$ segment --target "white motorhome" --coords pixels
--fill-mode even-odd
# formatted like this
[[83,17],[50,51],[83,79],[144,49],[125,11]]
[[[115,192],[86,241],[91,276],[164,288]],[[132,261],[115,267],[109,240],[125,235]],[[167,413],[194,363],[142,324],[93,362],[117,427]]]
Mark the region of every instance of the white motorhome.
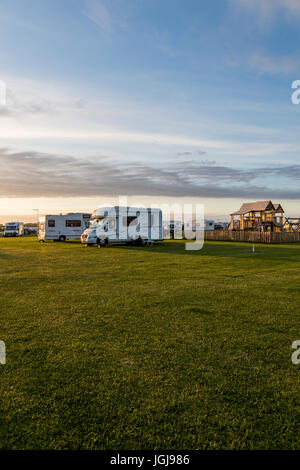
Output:
[[5,237],[22,237],[24,233],[24,223],[22,222],[7,222],[9,223],[5,223],[5,227],[4,234]]
[[65,242],[66,240],[73,239],[80,239],[81,235],[84,231],[89,225],[91,217],[91,214],[83,213],[71,213],[64,215],[47,215],[39,218],[39,222],[38,233],[39,241],[45,241],[49,240]]
[[138,208],[115,206],[113,207],[103,207],[94,211],[92,215],[92,220],[88,229],[84,231],[81,237],[81,242],[87,245],[92,245],[96,243],[100,246],[107,245],[114,242],[129,242],[137,244],[152,244],[154,241],[163,240],[162,213],[161,209]]

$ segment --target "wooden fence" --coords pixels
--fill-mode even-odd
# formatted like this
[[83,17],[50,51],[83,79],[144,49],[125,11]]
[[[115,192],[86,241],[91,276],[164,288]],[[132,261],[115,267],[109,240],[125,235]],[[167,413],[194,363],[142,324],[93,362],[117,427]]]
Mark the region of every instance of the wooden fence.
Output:
[[248,242],[253,243],[300,243],[300,232],[269,232],[265,233],[261,232],[220,230],[209,231],[205,230],[205,240],[222,241]]

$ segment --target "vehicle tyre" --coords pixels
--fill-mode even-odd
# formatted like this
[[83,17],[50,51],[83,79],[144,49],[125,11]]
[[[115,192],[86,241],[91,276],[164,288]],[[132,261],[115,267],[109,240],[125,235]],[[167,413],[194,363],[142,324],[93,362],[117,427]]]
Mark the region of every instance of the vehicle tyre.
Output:
[[99,248],[104,247],[106,245],[107,241],[105,238],[105,240],[101,239],[98,238],[97,240],[97,244]]
[[60,236],[59,238],[59,242],[65,242],[66,241],[66,237],[64,236]]

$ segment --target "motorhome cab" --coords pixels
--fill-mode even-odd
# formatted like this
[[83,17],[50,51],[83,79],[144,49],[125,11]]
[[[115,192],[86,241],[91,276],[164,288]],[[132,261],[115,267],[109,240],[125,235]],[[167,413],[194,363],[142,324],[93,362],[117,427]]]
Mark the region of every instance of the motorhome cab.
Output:
[[82,232],[88,227],[90,222],[91,214],[81,213],[71,213],[64,215],[48,215],[39,218],[39,229],[38,236],[40,241],[45,241],[50,240],[59,241],[63,242],[69,239],[80,239]]
[[89,228],[85,230],[81,237],[81,242],[87,245],[92,245],[96,243],[100,246],[106,245],[113,242],[128,242],[140,244],[152,244],[154,241],[163,240],[162,213],[160,209],[138,208],[114,206],[115,207],[105,207],[95,210],[92,215],[92,219]]
[[5,227],[4,236],[7,237],[22,237],[24,233],[24,223],[22,222],[8,222],[10,223],[5,223]]

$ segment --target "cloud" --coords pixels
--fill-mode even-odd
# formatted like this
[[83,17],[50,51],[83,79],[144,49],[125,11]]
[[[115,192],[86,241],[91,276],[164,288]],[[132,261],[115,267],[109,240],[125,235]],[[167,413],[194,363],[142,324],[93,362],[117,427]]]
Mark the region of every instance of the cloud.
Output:
[[269,56],[264,56],[257,54],[253,54],[250,58],[248,63],[251,68],[257,69],[260,73],[277,74],[289,74],[295,72],[299,70],[299,58],[293,57],[274,58]]
[[3,148],[0,152],[0,197],[49,197],[114,196],[120,195],[137,196],[202,197],[230,197],[262,199],[273,198],[300,199],[300,191],[295,183],[295,189],[267,188],[265,183],[261,186],[254,182],[259,178],[264,179],[271,176],[292,179],[296,182],[300,180],[300,165],[295,165],[267,168],[258,168],[250,170],[243,170],[222,166],[197,164],[197,162],[181,162],[160,168],[144,165],[139,163],[121,164],[104,155],[100,156],[96,159],[87,159],[29,151],[15,152]]
[[85,0],[86,10],[86,16],[100,28],[103,32],[108,33],[112,33],[112,20],[111,15],[108,9],[104,4],[103,1],[97,0]]
[[196,155],[202,156],[203,155],[207,153],[205,151],[197,150],[195,151],[191,151],[177,152],[176,156],[182,157]]
[[282,10],[289,14],[295,14],[300,15],[300,7],[299,0],[232,0],[235,5],[241,8],[245,8],[255,10],[264,17],[268,18],[279,10]]
[[290,74],[294,74],[300,71],[300,57],[296,55],[292,55],[283,57],[273,56],[255,53],[245,60],[244,58],[237,59],[236,57],[235,61],[227,61],[228,65],[235,67],[246,66],[259,72],[259,73],[272,75],[275,74],[282,74],[286,75]]
[[41,114],[52,114],[54,111],[52,106],[48,100],[35,96],[34,99],[20,99],[15,95],[11,89],[6,89],[6,105],[0,107],[0,117],[17,117],[26,115]]
[[238,13],[244,18],[245,12],[252,15],[252,19],[247,18],[247,22],[252,26],[255,25],[264,33],[270,33],[276,20],[283,20],[289,23],[294,22],[299,22],[300,18],[300,4],[299,0],[231,0],[231,4]]
[[[300,147],[292,128],[280,127],[270,128],[243,124],[235,119],[220,120],[189,110],[178,113],[176,105],[165,106],[150,102],[139,103],[122,96],[105,94],[95,95],[93,91],[61,87],[54,83],[23,80],[12,77],[6,77],[8,92],[7,107],[0,110],[0,138],[3,147],[18,142],[17,145],[33,145],[34,141],[39,140],[44,148],[53,143],[61,148],[68,142],[68,149],[70,141],[76,147],[87,145],[102,148],[106,146],[112,152],[119,155],[131,152],[156,156],[158,152],[165,152],[165,147],[173,147],[173,153],[194,152],[197,159],[197,148],[200,156],[206,151],[214,150],[227,158],[265,156],[273,158],[277,155],[299,152]],[[256,112],[273,113],[274,103],[239,102],[231,99],[230,104],[231,113],[244,114]],[[286,115],[289,103],[277,107],[278,114]],[[183,156],[176,155],[180,158],[185,158],[189,155]]]

